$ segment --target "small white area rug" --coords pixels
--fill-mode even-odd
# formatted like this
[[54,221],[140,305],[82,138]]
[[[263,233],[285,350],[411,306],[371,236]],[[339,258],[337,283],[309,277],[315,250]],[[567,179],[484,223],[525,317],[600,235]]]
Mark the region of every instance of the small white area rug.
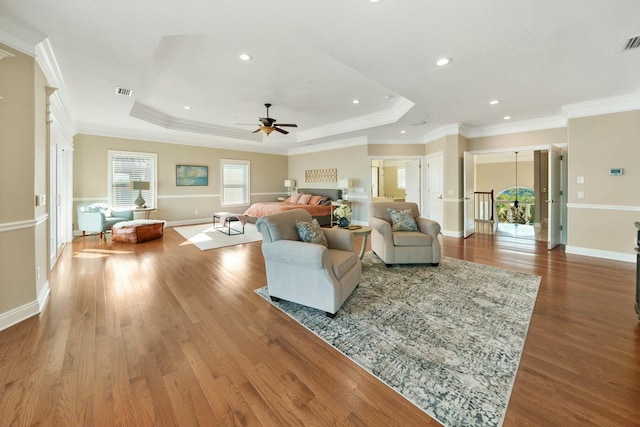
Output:
[[[175,230],[188,240],[188,242],[196,246],[202,250],[207,250],[236,245],[262,240],[261,234],[254,224],[248,223],[245,225],[244,234],[236,234],[228,235],[215,229],[211,223],[206,224],[200,224],[187,226],[175,227]],[[235,223],[231,226],[240,229],[242,229],[240,223]],[[228,228],[224,227],[225,233]]]

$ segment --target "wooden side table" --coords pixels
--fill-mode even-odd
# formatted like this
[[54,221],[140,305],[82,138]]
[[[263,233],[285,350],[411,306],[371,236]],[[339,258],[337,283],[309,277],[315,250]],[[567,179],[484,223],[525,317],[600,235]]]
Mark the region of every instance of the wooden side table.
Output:
[[144,215],[144,219],[149,219],[150,213],[155,212],[157,212],[157,208],[147,207],[137,207],[134,209],[134,213],[143,213]]
[[[342,229],[347,230],[353,233],[354,235],[363,237],[359,258],[362,259],[366,250],[366,248],[368,237],[371,233],[372,230],[370,226],[353,226],[342,228],[336,225],[331,228],[338,229]],[[354,227],[359,227],[355,229]]]

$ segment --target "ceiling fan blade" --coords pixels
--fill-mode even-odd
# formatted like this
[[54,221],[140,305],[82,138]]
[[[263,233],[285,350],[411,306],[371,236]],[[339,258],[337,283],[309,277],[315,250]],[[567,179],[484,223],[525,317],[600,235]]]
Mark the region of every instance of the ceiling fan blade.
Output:
[[262,129],[260,128],[257,129],[251,133],[256,133],[260,131]]
[[275,126],[288,127],[297,127],[297,124],[281,124],[277,123],[279,124],[275,124]]
[[277,127],[274,127],[275,130],[283,134],[288,134],[289,132],[284,130]]
[[265,126],[272,126],[275,121],[276,120],[268,117],[266,118],[259,118],[260,122]]

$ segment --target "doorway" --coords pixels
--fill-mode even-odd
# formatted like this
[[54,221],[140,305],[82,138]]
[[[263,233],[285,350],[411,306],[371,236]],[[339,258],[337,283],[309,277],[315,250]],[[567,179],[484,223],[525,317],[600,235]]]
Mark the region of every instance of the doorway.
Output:
[[[561,243],[562,182],[561,149],[554,146],[544,146],[508,151],[477,153],[465,153],[465,237],[476,232],[487,232],[497,235],[529,240],[547,241],[549,250]],[[475,192],[494,193],[493,206],[493,220],[490,227],[480,227],[476,230],[474,198]]]
[[421,201],[422,197],[422,159],[418,157],[414,158],[409,157],[407,158],[371,158],[371,191],[370,195],[372,203],[379,202],[413,202],[417,203],[420,210],[422,211]]

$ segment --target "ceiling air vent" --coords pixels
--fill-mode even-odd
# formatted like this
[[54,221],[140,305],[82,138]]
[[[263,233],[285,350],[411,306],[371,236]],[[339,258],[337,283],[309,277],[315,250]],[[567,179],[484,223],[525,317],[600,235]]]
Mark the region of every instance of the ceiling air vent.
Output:
[[626,50],[634,49],[640,47],[640,36],[634,36],[636,37],[629,38],[626,43],[624,48],[623,51],[628,51]]
[[116,94],[126,96],[131,96],[133,91],[130,89],[128,89],[120,87],[116,87]]

